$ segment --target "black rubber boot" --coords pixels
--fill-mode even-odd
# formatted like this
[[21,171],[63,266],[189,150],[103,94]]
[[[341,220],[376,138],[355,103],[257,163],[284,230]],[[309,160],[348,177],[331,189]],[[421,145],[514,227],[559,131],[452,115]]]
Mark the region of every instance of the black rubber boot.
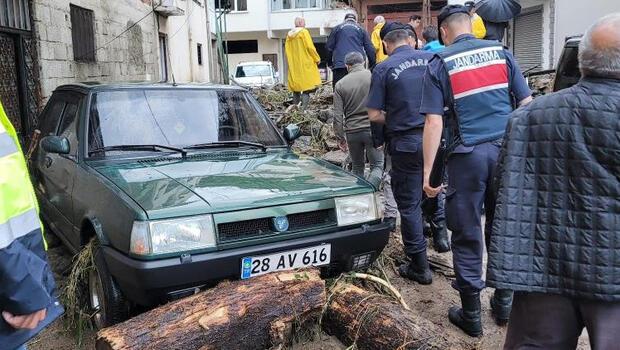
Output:
[[432,274],[428,263],[426,251],[425,249],[424,251],[417,254],[411,256],[411,262],[404,264],[399,267],[399,273],[402,277],[410,279],[423,285],[428,285],[432,283]]
[[513,297],[513,291],[502,289],[496,289],[494,294],[490,301],[490,304],[493,317],[497,325],[502,326],[506,325],[509,319],[512,305]]
[[431,224],[426,220],[424,220],[423,223],[423,232],[425,237],[432,237],[432,232],[433,232],[431,228]]
[[448,238],[448,234],[446,226],[444,220],[436,223],[432,222],[430,224],[433,240],[433,246],[435,250],[439,253],[444,253],[450,251],[451,247]]
[[451,307],[448,314],[450,322],[458,327],[471,337],[478,337],[483,334],[481,322],[481,314],[480,293],[468,294],[460,293],[462,308],[455,307]]

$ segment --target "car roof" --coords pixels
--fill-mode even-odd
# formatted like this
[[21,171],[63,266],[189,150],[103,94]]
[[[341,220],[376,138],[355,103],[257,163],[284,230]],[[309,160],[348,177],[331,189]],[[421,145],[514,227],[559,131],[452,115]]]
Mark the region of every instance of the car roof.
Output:
[[181,84],[165,83],[141,82],[104,82],[91,81],[87,82],[80,82],[62,85],[57,87],[54,91],[78,91],[86,93],[97,91],[104,91],[132,89],[142,90],[147,89],[193,89],[216,90],[236,90],[243,91],[244,89],[240,87],[231,85],[226,85],[207,83],[185,83]]
[[571,36],[566,38],[565,41],[565,46],[568,47],[578,47],[581,41],[582,37],[582,35],[578,35],[574,36]]

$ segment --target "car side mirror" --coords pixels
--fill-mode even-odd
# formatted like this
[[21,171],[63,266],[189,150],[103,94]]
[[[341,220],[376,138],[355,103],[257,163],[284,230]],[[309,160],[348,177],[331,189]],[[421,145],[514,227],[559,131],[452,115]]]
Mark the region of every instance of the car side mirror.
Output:
[[45,151],[49,153],[64,154],[70,154],[70,143],[66,137],[56,136],[47,136],[42,138],[40,142],[41,146]]
[[296,124],[290,124],[285,127],[283,131],[284,137],[289,143],[291,143],[295,140],[301,136],[301,131],[298,125]]
[[279,72],[276,71],[274,74],[275,79],[278,80],[279,80],[280,76]]

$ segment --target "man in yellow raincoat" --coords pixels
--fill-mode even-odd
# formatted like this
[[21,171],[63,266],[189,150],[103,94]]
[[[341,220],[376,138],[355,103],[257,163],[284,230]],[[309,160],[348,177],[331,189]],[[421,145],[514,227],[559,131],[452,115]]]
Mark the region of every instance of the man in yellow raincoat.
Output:
[[375,26],[372,33],[371,38],[372,43],[376,51],[376,62],[377,64],[385,60],[388,56],[384,50],[383,44],[380,37],[380,32],[385,24],[385,17],[378,15],[374,20]]
[[320,57],[313,43],[309,32],[305,27],[305,20],[299,17],[295,19],[295,28],[289,31],[285,44],[285,48],[288,65],[288,89],[293,92],[295,105],[302,101],[302,108],[306,108],[309,102],[309,93],[317,88],[321,83],[320,76],[317,65],[320,61]]
[[481,39],[485,38],[486,34],[486,28],[483,20],[480,16],[476,14],[475,1],[467,1],[465,4],[466,7],[468,7],[472,22],[472,33],[476,38]]

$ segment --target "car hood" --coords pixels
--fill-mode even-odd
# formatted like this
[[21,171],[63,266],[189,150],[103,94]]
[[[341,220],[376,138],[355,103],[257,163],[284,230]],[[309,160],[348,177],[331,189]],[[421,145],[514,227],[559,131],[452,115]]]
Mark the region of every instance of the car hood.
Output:
[[365,181],[348,173],[337,167],[323,161],[289,152],[211,152],[194,156],[190,155],[186,160],[171,157],[131,162],[100,162],[90,165],[97,171],[128,195],[143,208],[150,219],[156,219],[254,208],[318,200],[345,195],[369,192],[373,191],[372,186]]

